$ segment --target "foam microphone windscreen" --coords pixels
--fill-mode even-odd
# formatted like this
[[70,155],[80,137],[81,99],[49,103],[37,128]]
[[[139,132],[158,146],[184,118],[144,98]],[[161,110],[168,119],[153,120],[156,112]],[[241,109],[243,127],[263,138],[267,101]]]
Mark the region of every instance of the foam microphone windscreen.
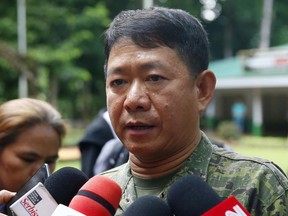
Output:
[[167,198],[168,203],[173,213],[178,216],[198,216],[204,213],[212,208],[221,202],[222,200],[214,190],[205,182],[199,177],[195,175],[189,175],[183,177],[178,180],[172,185],[168,191]]
[[64,167],[60,169],[51,174],[44,183],[45,187],[55,200],[58,204],[62,204],[68,206],[73,197],[76,195],[79,190],[88,180],[89,179],[86,174],[79,170],[75,168],[71,167]]
[[150,195],[146,195],[137,199],[136,201],[132,203],[124,213],[123,216],[172,216],[173,214],[169,207],[167,203],[161,199],[155,196]]
[[88,216],[113,216],[117,209],[122,195],[122,191],[120,187],[116,182],[109,178],[101,175],[96,175],[88,180],[80,189],[76,196],[70,201],[69,207],[75,210]]

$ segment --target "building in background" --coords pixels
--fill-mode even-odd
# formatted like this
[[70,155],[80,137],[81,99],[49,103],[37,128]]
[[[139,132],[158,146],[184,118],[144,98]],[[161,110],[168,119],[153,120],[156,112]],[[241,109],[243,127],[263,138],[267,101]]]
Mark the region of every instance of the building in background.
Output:
[[247,106],[245,126],[245,132],[257,135],[287,136],[288,132],[288,43],[287,45],[270,48],[266,50],[250,50],[242,51],[235,57],[228,58],[223,60],[215,61],[210,63],[210,69],[216,74],[217,80],[216,89],[213,100],[206,111],[205,115],[206,121],[206,126],[214,129],[219,121],[228,120],[232,120],[231,107],[237,97],[243,98]]

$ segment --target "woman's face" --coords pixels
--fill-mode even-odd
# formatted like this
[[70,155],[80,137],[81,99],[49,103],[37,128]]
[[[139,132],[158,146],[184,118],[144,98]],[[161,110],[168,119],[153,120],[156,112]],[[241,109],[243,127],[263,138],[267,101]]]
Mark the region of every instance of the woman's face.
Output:
[[38,125],[29,128],[23,131],[14,142],[7,145],[0,153],[0,190],[4,189],[17,192],[26,181],[35,174],[35,173],[44,163],[48,164],[51,172],[53,172],[55,168],[57,157],[58,159],[58,153],[60,146],[60,140],[58,135],[54,129],[50,126],[46,125]]

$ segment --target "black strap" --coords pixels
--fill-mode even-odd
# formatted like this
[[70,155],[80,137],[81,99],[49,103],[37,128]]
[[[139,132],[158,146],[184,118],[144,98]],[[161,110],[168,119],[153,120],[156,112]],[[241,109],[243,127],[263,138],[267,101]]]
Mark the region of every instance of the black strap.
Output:
[[81,195],[89,198],[93,200],[103,206],[108,210],[111,215],[113,215],[117,212],[116,211],[112,205],[106,200],[100,196],[96,194],[86,190],[80,190],[77,194],[77,195]]

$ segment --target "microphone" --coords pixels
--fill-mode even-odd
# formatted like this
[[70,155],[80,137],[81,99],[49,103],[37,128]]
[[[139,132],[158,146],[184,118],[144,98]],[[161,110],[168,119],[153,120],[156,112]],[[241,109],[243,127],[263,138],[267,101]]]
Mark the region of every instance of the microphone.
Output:
[[222,202],[205,213],[200,216],[212,216],[216,215],[234,216],[250,216],[250,214],[234,196],[230,196],[230,197]]
[[150,195],[146,195],[137,199],[136,201],[132,203],[124,213],[123,216],[173,216],[173,214],[167,203],[158,197]]
[[44,185],[48,191],[52,196],[58,204],[62,204],[68,206],[73,197],[77,194],[78,191],[88,180],[89,179],[86,174],[79,170],[73,167],[63,167],[50,175],[44,183]]
[[88,177],[84,173],[77,169],[72,167],[64,167],[55,172],[48,177],[44,182],[44,185],[41,181],[35,186],[27,192],[9,207],[10,211],[9,210],[8,214],[13,216],[18,215],[24,216],[27,214],[31,215],[46,216],[51,216],[52,212],[56,209],[58,204],[61,203],[65,205],[68,205],[72,199],[77,193],[81,186],[88,181]]
[[51,216],[87,216],[83,214],[66,206],[65,205],[59,204]]
[[15,216],[17,215],[22,216],[51,216],[51,215],[56,208],[57,207],[57,203],[56,202],[41,182],[38,183],[38,184],[31,189],[26,193],[10,206],[9,205],[10,211],[8,215],[12,215]]
[[122,191],[120,187],[116,182],[109,178],[104,176],[96,175],[88,180],[80,189],[77,194],[70,202],[69,207],[87,216],[113,216],[117,209],[122,195]]
[[24,184],[17,192],[15,196],[14,196],[5,204],[4,209],[5,207],[4,213],[5,213],[10,216],[16,215],[10,210],[10,206],[18,200],[34,187],[40,182],[42,183],[49,177],[50,173],[49,169],[48,164],[44,163],[29,180],[26,182]]
[[195,175],[189,175],[181,178],[172,185],[168,191],[167,198],[168,203],[173,213],[177,216],[216,216],[250,216],[249,212],[248,212],[236,198],[232,196],[224,201],[218,195],[210,186],[199,177]]

